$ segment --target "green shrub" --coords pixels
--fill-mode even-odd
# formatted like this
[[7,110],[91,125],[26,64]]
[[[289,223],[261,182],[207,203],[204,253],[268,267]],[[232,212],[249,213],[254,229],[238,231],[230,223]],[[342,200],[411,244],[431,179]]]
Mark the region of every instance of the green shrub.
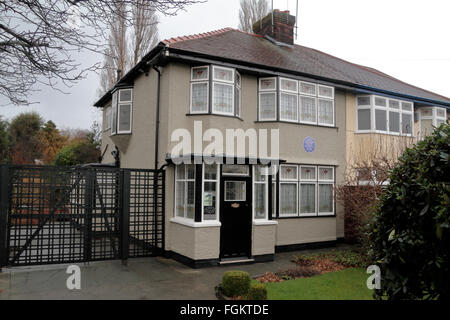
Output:
[[239,271],[228,271],[224,273],[222,281],[222,286],[223,292],[226,296],[231,297],[244,296],[248,293],[250,286],[250,280],[251,282],[250,276],[247,272]]
[[382,274],[381,289],[376,291],[376,296],[380,298],[385,297],[389,299],[450,299],[450,158],[450,128],[449,124],[443,124],[434,131],[432,135],[419,142],[412,148],[405,151],[399,159],[399,163],[392,171],[390,175],[390,182],[381,197],[371,225],[371,256],[381,269]]
[[266,300],[267,298],[267,292],[266,287],[264,284],[260,283],[252,283],[249,289],[247,297],[248,300]]

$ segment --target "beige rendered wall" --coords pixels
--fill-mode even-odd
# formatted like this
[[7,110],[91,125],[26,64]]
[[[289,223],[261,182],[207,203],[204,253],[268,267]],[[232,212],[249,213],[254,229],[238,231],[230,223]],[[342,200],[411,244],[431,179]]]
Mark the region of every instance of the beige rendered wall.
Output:
[[252,254],[253,256],[270,254],[274,254],[274,247],[276,240],[276,235],[277,225],[274,224],[270,225],[257,225],[253,224],[252,229]]
[[333,217],[323,217],[319,218],[284,219],[279,219],[276,237],[276,245],[279,246],[303,243],[309,243],[327,241],[332,241],[339,237],[337,233],[337,220]]

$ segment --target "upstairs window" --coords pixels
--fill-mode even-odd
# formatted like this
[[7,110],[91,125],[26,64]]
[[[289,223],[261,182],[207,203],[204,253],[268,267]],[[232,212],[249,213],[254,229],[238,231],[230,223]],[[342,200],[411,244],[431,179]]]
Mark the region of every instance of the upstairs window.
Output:
[[207,114],[209,113],[232,116],[240,116],[241,112],[241,76],[235,69],[217,66],[201,66],[191,68],[190,109],[190,114]]
[[334,88],[329,86],[322,85],[280,77],[274,77],[270,78],[259,78],[259,121],[283,121],[326,126],[335,126]]
[[412,135],[413,103],[379,96],[368,95],[366,96],[358,96],[356,99],[357,108],[356,112],[357,128],[356,132],[362,133],[373,132],[397,135]]
[[112,94],[111,119],[111,134],[127,134],[131,133],[132,123],[132,108],[133,88],[116,89]]

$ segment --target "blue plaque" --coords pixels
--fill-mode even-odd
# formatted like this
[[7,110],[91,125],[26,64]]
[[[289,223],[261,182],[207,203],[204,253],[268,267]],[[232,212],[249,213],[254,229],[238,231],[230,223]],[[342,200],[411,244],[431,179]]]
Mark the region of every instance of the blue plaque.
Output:
[[314,138],[308,136],[308,137],[305,138],[303,142],[304,150],[309,153],[313,152],[315,150],[316,144]]

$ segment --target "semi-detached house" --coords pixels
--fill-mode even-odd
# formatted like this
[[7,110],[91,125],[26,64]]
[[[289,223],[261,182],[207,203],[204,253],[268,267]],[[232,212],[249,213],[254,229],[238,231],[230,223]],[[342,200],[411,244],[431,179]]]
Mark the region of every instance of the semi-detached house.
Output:
[[[274,27],[270,17],[255,25],[255,35],[230,28],[162,41],[94,105],[103,109],[103,126],[102,147],[104,164],[115,162],[110,152],[117,148],[120,154],[120,166],[124,168],[163,168],[166,172],[165,201],[165,249],[171,256],[192,266],[212,265],[236,260],[265,261],[273,259],[275,252],[304,246],[332,243],[344,236],[343,208],[335,201],[334,187],[343,181],[351,145],[370,146],[369,140],[377,136],[393,136],[404,139],[420,135],[447,120],[450,99],[403,82],[377,70],[348,62],[317,50],[293,44],[294,17],[287,12],[274,11]],[[184,160],[203,159],[193,151],[180,156],[171,153],[176,143],[171,138],[174,131],[183,127],[194,136],[195,124],[201,122],[203,132],[212,127],[224,133],[226,129],[279,129],[279,169],[276,175],[264,175],[264,160],[247,153],[237,165],[226,162],[235,155],[217,154],[218,163],[180,163],[180,157]]]

